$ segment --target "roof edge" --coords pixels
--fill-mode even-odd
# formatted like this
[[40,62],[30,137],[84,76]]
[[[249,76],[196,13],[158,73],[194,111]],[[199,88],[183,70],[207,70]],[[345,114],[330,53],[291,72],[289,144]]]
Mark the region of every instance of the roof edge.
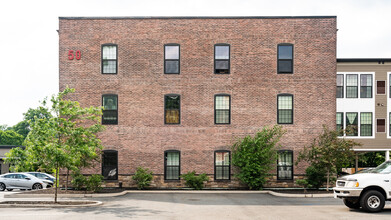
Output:
[[105,17],[98,17],[100,16],[94,17],[61,17],[60,15],[59,20],[114,20],[135,19],[316,19],[333,18],[337,18],[337,16],[127,16],[109,17],[111,16]]
[[391,58],[337,58],[337,62],[341,62],[339,63],[346,62],[391,62]]

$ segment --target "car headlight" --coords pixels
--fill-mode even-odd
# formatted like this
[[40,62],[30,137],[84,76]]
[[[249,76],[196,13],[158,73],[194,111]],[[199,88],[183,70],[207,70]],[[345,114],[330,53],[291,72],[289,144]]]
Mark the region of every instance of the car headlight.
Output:
[[347,181],[345,185],[345,187],[353,187],[351,188],[355,187],[359,187],[359,182],[356,180],[352,181]]

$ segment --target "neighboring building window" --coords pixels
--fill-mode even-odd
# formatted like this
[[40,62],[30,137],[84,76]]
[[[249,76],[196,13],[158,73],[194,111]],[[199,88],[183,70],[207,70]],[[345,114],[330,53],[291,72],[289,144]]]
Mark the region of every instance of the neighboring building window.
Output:
[[372,75],[367,74],[363,74],[359,77],[361,77],[360,84],[361,84],[360,93],[360,97],[363,98],[372,98]]
[[339,136],[343,136],[343,112],[337,112],[336,115],[336,122],[337,128],[335,129],[339,132]]
[[165,95],[165,99],[164,97],[165,103],[165,124],[180,124],[180,95],[176,95],[174,94],[172,95]]
[[278,103],[277,110],[278,108],[277,117],[277,123],[280,124],[292,124],[293,122],[293,95],[287,94],[282,94],[277,96],[278,101],[276,102]]
[[278,152],[277,171],[277,179],[280,180],[292,180],[293,178],[293,151],[289,150],[282,150]]
[[230,96],[228,95],[215,95],[215,124],[230,124]]
[[215,151],[215,174],[214,176],[215,180],[229,180],[230,178],[230,152],[228,151]]
[[179,180],[180,176],[180,152],[178,151],[173,150],[171,151],[165,151],[164,155],[165,157],[165,171],[164,175],[165,180]]
[[389,114],[389,136],[391,136],[391,111]]
[[178,44],[168,44],[164,46],[164,73],[167,74],[179,74],[180,72],[180,45]]
[[229,74],[230,72],[230,46],[227,44],[216,44],[215,47],[215,57],[214,61],[215,71],[216,74]]
[[360,124],[360,136],[372,136],[372,113],[368,112],[370,113],[361,113]]
[[337,74],[337,87],[336,98],[343,98],[344,96],[344,88],[343,90],[344,86],[344,75],[342,74]]
[[389,76],[389,95],[391,99],[391,73]]
[[358,75],[352,74],[347,74],[346,77],[346,98],[358,98]]
[[355,113],[350,112],[346,113],[346,135],[349,136],[358,136],[358,114],[357,112]]
[[102,176],[103,176],[105,180],[118,180],[118,152],[114,150],[104,150],[102,156]]
[[278,47],[278,64],[277,70],[278,68],[278,73],[293,73],[293,45],[291,44],[279,44]]
[[111,44],[104,44],[106,45],[102,45],[102,74],[117,74],[117,45]]
[[385,132],[385,119],[377,119],[377,132]]
[[385,94],[385,81],[377,81],[377,94]]
[[103,95],[102,98],[103,111],[102,120],[102,124],[118,124],[118,96],[116,95]]

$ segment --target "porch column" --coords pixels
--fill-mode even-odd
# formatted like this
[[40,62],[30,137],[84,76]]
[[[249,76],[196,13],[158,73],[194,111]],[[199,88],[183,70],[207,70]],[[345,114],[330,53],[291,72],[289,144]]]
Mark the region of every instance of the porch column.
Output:
[[390,160],[390,152],[388,149],[385,153],[385,159],[386,161]]

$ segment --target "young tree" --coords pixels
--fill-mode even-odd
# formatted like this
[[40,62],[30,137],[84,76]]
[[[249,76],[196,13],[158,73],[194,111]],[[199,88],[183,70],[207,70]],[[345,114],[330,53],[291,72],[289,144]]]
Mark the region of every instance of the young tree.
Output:
[[[89,166],[88,161],[98,158],[102,147],[99,140],[95,135],[104,129],[101,123],[101,118],[102,112],[100,107],[94,107],[82,108],[77,101],[66,100],[63,98],[75,90],[68,88],[51,98],[51,106],[47,107],[46,100],[40,108],[46,109],[53,116],[39,118],[35,117],[35,121],[30,120],[30,124],[31,130],[24,143],[26,147],[25,153],[25,157],[28,163],[39,167],[39,170],[55,170],[57,183],[59,181],[59,173],[60,169],[78,168],[78,166],[83,165]],[[55,202],[57,202],[57,185],[55,191]]]
[[315,138],[311,144],[303,149],[299,154],[296,164],[301,161],[306,161],[317,167],[325,167],[327,174],[327,190],[329,190],[330,176],[331,174],[335,173],[342,168],[350,164],[351,160],[354,156],[353,147],[355,146],[359,146],[360,144],[352,140],[347,139],[338,137],[341,131],[330,130],[325,126],[323,126],[323,130],[321,134],[316,138]]
[[285,132],[281,126],[276,125],[272,127],[265,127],[260,131],[256,133],[254,137],[248,136],[238,140],[232,147],[232,164],[239,168],[239,173],[235,175],[244,183],[248,185],[250,189],[261,189],[266,182],[269,172],[273,167],[277,160],[277,148],[279,147],[278,142]]

